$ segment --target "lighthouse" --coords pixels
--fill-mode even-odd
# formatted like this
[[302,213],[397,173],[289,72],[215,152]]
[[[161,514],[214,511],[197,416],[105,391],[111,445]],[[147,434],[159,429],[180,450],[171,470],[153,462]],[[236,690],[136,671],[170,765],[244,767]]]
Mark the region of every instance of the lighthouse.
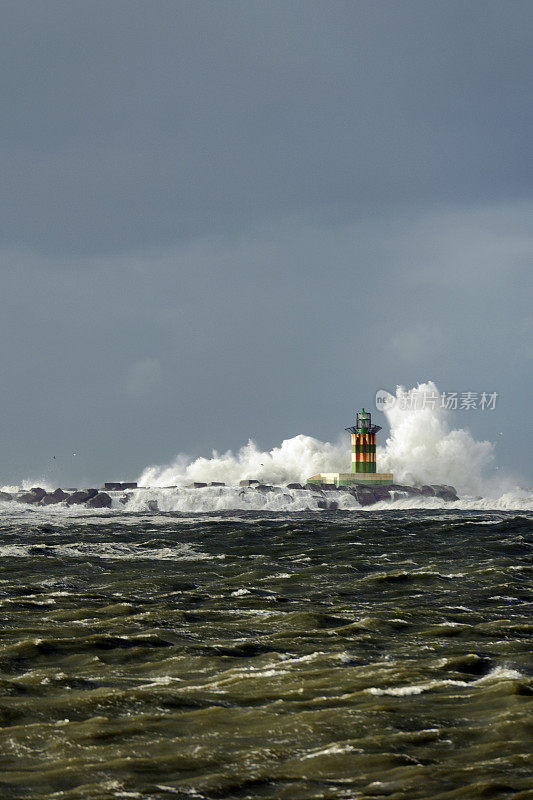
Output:
[[371,421],[371,414],[363,408],[361,412],[357,412],[356,425],[345,429],[351,433],[352,455],[351,473],[376,473],[376,433],[382,428],[376,425],[372,426]]
[[376,433],[382,428],[377,425],[372,425],[371,414],[363,408],[356,416],[356,424],[345,429],[351,434],[351,473],[319,473],[307,479],[307,485],[324,485],[333,487],[362,485],[369,486],[389,485],[393,484],[393,474],[376,472]]

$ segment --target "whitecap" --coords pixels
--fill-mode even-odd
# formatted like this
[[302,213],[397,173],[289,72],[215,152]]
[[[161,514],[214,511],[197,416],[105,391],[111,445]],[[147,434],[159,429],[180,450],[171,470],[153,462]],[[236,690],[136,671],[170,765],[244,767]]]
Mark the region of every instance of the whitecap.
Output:
[[340,745],[334,744],[320,750],[313,751],[305,755],[301,756],[301,760],[314,758],[331,755],[338,755],[353,752],[357,752],[361,753],[365,751],[355,748],[351,745]]

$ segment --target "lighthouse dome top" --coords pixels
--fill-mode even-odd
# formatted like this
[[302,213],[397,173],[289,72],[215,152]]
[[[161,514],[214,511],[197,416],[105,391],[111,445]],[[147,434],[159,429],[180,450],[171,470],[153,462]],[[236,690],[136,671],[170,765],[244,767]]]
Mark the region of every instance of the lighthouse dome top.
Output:
[[362,410],[356,413],[356,424],[350,427],[346,428],[346,430],[353,434],[374,434],[381,430],[381,427],[376,425],[372,425],[371,414],[363,408]]

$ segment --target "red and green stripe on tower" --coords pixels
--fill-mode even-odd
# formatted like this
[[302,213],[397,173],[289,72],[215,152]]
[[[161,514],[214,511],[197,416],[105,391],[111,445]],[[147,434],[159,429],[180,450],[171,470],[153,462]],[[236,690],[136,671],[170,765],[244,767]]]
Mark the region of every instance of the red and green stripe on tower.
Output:
[[352,447],[352,473],[376,473],[376,439],[375,434],[369,434],[351,433]]

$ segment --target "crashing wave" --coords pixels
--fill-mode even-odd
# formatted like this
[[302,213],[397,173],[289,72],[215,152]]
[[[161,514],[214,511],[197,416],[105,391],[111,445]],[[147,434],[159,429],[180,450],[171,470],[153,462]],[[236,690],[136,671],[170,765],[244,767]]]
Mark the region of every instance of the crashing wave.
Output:
[[[170,465],[147,467],[137,481],[141,488],[118,496],[113,495],[112,510],[203,512],[229,510],[300,511],[327,507],[320,492],[286,488],[289,483],[305,484],[307,477],[319,472],[347,472],[350,468],[350,448],[345,434],[334,444],[301,434],[284,441],[269,451],[261,451],[252,440],[235,453],[231,451],[221,454],[214,451],[211,457],[190,458],[180,453]],[[391,432],[384,445],[376,449],[379,471],[393,472],[397,483],[419,486],[439,484],[455,486],[460,501],[452,502],[438,498],[395,493],[394,499],[374,503],[370,509],[449,508],[472,510],[533,510],[533,490],[519,488],[514,477],[493,471],[494,444],[488,441],[476,441],[468,430],[452,426],[451,412],[443,407],[412,409],[409,401],[416,394],[436,395],[439,391],[433,382],[426,382],[406,391],[402,386],[396,389],[396,403],[385,411]],[[336,492],[333,501],[340,510],[361,509],[357,499],[348,492]],[[239,486],[239,481],[255,479],[274,488],[263,492]],[[187,488],[196,482],[223,482],[225,486],[198,488]],[[5,487],[6,492],[16,487]]]

